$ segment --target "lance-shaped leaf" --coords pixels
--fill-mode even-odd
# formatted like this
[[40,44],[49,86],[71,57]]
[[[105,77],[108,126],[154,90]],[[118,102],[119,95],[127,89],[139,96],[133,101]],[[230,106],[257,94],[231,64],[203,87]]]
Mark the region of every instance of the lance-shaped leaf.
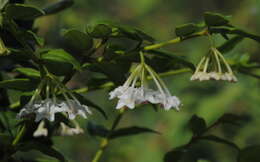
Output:
[[150,54],[160,57],[160,56],[163,57],[167,58],[179,63],[180,64],[181,64],[186,67],[191,68],[189,69],[195,70],[195,66],[190,62],[181,57],[177,56],[174,55],[164,51],[160,50],[149,50],[149,54]]
[[17,90],[24,91],[30,91],[36,88],[38,82],[28,79],[24,78],[20,78],[18,79],[14,79],[1,81],[0,84],[0,88],[4,88]]
[[200,27],[197,25],[193,23],[187,23],[189,24],[184,24],[176,27],[175,30],[175,32],[176,36],[181,37],[188,36],[200,30]]
[[109,135],[109,138],[112,139],[120,137],[130,136],[139,134],[144,133],[151,133],[160,134],[160,133],[156,131],[149,128],[140,127],[136,126],[131,126],[133,127],[122,128],[115,130]]
[[21,144],[18,145],[18,149],[21,151],[37,150],[44,154],[57,159],[62,162],[66,162],[67,161],[62,154],[52,147],[48,145],[41,143],[35,140]]
[[6,9],[6,12],[8,16],[14,19],[23,20],[32,20],[40,16],[42,16],[44,15],[44,11],[34,6],[33,6],[26,4],[20,4],[16,3],[18,4],[9,4]]
[[189,127],[195,136],[196,135],[200,135],[204,133],[207,127],[205,120],[203,118],[196,116],[198,115],[193,115],[189,122]]
[[112,28],[109,26],[105,24],[98,24],[94,26],[88,26],[87,29],[88,34],[94,38],[108,38],[112,33]]
[[107,137],[109,133],[109,130],[102,125],[96,124],[92,122],[89,121],[87,125],[87,129],[90,135],[92,136]]
[[225,16],[218,13],[206,12],[204,13],[204,17],[205,23],[209,26],[223,26],[228,24],[229,22],[229,17],[231,16]]
[[93,39],[87,34],[83,32],[82,32],[74,29],[70,29],[68,30],[64,30],[62,31],[62,35],[63,35],[67,42],[77,49],[82,50],[90,50],[88,49],[92,48],[93,44]]
[[249,38],[258,42],[259,44],[260,42],[260,36],[255,34],[250,33],[243,30],[232,27],[212,27],[208,30],[210,30],[210,33],[228,34],[240,35],[238,36]]
[[255,162],[259,161],[260,157],[260,145],[252,145],[254,146],[250,146],[243,149],[239,152],[237,159],[238,162]]
[[210,141],[224,144],[233,148],[237,150],[240,150],[240,148],[234,143],[225,139],[218,137],[214,135],[209,135],[201,137],[200,136],[199,140],[206,140]]
[[222,53],[226,53],[229,52],[234,49],[237,45],[239,43],[243,40],[243,37],[240,36],[236,36],[232,38],[227,41],[219,47],[218,46],[218,50]]
[[40,77],[40,72],[38,70],[31,68],[27,68],[19,67],[21,68],[16,68],[14,71],[18,72],[22,74],[31,78],[39,79]]
[[238,125],[242,122],[244,122],[248,120],[244,117],[246,116],[241,116],[234,114],[226,113],[228,114],[225,114],[218,119],[218,121],[222,123],[226,123],[236,125]]
[[179,162],[182,158],[184,155],[186,151],[187,153],[187,150],[189,149],[184,146],[180,146],[180,147],[174,149],[168,152],[164,155],[164,162]]
[[0,3],[0,10],[2,10],[8,2],[10,0],[1,0]]
[[62,49],[52,49],[54,50],[50,50],[47,52],[42,54],[41,57],[47,68],[50,72],[55,74],[58,75],[65,75],[71,72],[73,68],[77,70],[80,70],[80,63],[71,55]]

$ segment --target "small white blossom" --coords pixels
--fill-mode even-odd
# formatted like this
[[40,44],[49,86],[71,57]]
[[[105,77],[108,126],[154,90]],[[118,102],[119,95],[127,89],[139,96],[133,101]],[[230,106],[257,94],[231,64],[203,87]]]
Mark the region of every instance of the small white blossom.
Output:
[[[191,77],[190,81],[197,80],[201,81],[210,80],[225,80],[231,82],[237,82],[237,78],[235,77],[231,68],[225,59],[219,51],[215,48],[211,48],[210,51],[210,53],[206,56],[202,58],[202,59],[197,66],[195,72]],[[226,67],[221,67],[224,65]],[[216,68],[211,68],[214,67]]]
[[33,135],[34,137],[38,137],[45,136],[45,138],[48,134],[48,129],[43,127],[45,126],[45,124],[44,120],[43,122],[42,120],[38,126],[38,128],[34,131]]
[[80,127],[78,123],[77,122],[75,128],[68,127],[67,125],[62,122],[60,123],[61,129],[60,127],[61,131],[60,129],[60,135],[65,136],[71,136],[80,134],[84,133],[84,130]]
[[73,120],[78,115],[83,116],[81,117],[87,118],[86,114],[91,114],[91,112],[88,107],[88,106],[80,104],[81,103],[77,100],[74,100],[71,99],[64,101],[59,104],[60,107],[62,111],[63,112],[68,114],[69,119]]
[[[118,102],[116,108],[117,109],[124,108],[122,107],[127,107],[131,109],[135,108],[136,104],[140,104],[149,102],[150,103],[155,104],[159,104],[163,106],[165,110],[168,110],[173,107],[174,108],[178,109],[180,105],[180,101],[176,96],[172,96],[167,88],[160,78],[153,73],[155,73],[148,65],[144,64],[139,64],[136,68],[133,73],[132,73],[124,84],[123,86],[119,86],[109,93],[110,97],[108,98],[111,99],[118,98]],[[145,73],[144,70],[147,70],[148,72],[152,77],[158,89],[159,90],[155,90],[147,88],[146,89],[146,85],[142,84],[145,83],[143,74]],[[136,83],[138,79],[140,80],[141,84],[139,87],[136,87]]]

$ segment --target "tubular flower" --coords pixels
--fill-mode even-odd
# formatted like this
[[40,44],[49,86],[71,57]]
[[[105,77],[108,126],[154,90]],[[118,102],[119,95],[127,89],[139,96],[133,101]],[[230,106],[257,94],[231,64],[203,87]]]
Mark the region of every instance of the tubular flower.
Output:
[[207,80],[211,80],[209,79],[216,80],[225,80],[231,82],[237,82],[237,79],[233,73],[232,69],[231,68],[227,62],[224,57],[217,49],[212,47],[207,55],[203,57],[197,66],[195,72],[191,77],[190,79],[191,81],[196,80],[202,81]]
[[[176,96],[172,96],[169,91],[165,84],[158,75],[150,66],[145,63],[144,64],[144,59],[142,59],[142,63],[136,66],[136,67],[123,85],[116,88],[112,91],[109,93],[110,97],[109,99],[119,98],[116,108],[117,109],[123,108],[125,106],[131,109],[135,108],[136,103],[137,104],[145,103],[160,104],[166,110],[168,110],[172,108],[179,110],[180,102],[180,101]],[[155,90],[148,88],[146,81],[146,73],[148,73],[152,78],[157,88],[157,90]],[[141,84],[136,84],[139,80]]]
[[46,136],[44,137],[48,136],[48,129],[43,126],[45,126],[45,122],[43,121],[42,120],[38,126],[38,128],[34,131],[33,136],[35,137],[37,137]]
[[[55,119],[55,114],[58,113],[62,113],[67,114],[69,119],[75,119],[76,116],[79,115],[85,118],[88,116],[85,114],[91,114],[91,112],[88,107],[89,106],[83,105],[78,101],[78,100],[65,86],[58,82],[53,83],[48,80],[43,80],[35,91],[29,102],[22,108],[17,116],[19,118],[21,118],[34,113],[35,115],[35,121],[38,122],[44,119],[48,119],[50,121],[54,121]],[[59,93],[66,100],[58,100],[55,94],[55,93]],[[40,95],[40,93],[46,94],[46,98],[44,100]]]
[[60,127],[60,132],[58,133],[62,136],[71,136],[80,134],[84,133],[84,131],[79,125],[76,121],[74,124],[75,124],[75,127],[73,128],[70,127],[65,124],[66,123],[61,122],[60,125],[61,129]]

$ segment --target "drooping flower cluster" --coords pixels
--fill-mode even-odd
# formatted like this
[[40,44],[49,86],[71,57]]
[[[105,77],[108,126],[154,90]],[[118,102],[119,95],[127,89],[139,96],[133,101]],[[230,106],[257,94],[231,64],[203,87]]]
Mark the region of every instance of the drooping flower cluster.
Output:
[[[58,82],[53,83],[48,77],[47,79],[42,81],[39,86],[35,91],[32,97],[28,103],[23,107],[17,116],[19,118],[21,118],[34,113],[36,117],[35,118],[36,122],[40,121],[44,119],[48,119],[50,121],[54,121],[55,119],[55,114],[58,113],[63,113],[67,115],[69,119],[74,120],[77,115],[81,116],[85,118],[87,117],[87,114],[91,114],[91,112],[88,107],[89,106],[83,105],[78,101],[78,100],[65,86]],[[56,93],[60,93],[61,95],[65,100],[61,100],[57,99],[56,94]],[[44,99],[40,96],[40,92],[46,94],[46,98]]]
[[203,57],[197,66],[195,72],[190,79],[191,81],[196,80],[203,81],[212,79],[213,80],[225,80],[231,82],[237,82],[237,79],[233,73],[232,69],[231,68],[227,62],[222,54],[216,48],[212,47],[207,55]]
[[[74,125],[74,127],[70,127],[65,124],[66,123],[61,122],[59,123],[59,127],[55,133],[55,135],[67,136],[71,136],[80,134],[84,133],[84,131],[74,119],[72,122]],[[47,128],[45,128],[45,122],[47,121],[42,120],[39,124],[36,130],[34,131],[33,136],[36,137],[40,137],[44,136],[44,137],[48,136],[48,132],[49,133]]]
[[[118,87],[109,93],[110,97],[109,99],[119,98],[118,103],[116,107],[118,109],[125,107],[125,106],[131,109],[135,108],[135,105],[148,102],[154,104],[160,104],[166,110],[168,110],[172,108],[179,110],[180,102],[180,101],[176,96],[172,96],[169,91],[165,84],[154,70],[148,65],[143,61],[143,62],[136,66],[136,67],[123,85]],[[148,72],[158,89],[156,90],[155,90],[148,88],[146,81],[146,73]],[[138,87],[138,81],[140,81],[140,85]]]

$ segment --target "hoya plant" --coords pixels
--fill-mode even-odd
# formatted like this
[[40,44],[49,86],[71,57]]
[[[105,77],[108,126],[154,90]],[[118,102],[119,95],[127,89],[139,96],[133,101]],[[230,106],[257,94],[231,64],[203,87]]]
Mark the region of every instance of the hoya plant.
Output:
[[[205,12],[199,23],[189,23],[181,25],[175,28],[175,36],[170,40],[159,42],[153,36],[146,34],[143,30],[123,24],[105,21],[89,25],[83,30],[62,28],[59,35],[53,37],[61,37],[63,41],[71,50],[46,43],[38,34],[38,28],[35,28],[34,23],[37,19],[51,14],[55,14],[73,5],[73,0],[62,0],[44,7],[37,7],[22,0],[0,0],[0,7],[0,102],[0,161],[45,161],[36,157],[23,158],[23,154],[32,150],[36,150],[59,161],[69,161],[64,153],[54,147],[55,143],[54,138],[61,136],[78,136],[82,134],[89,134],[94,140],[98,139],[100,144],[95,153],[89,152],[84,152],[90,158],[85,160],[95,162],[108,161],[102,157],[114,140],[121,137],[130,138],[134,135],[145,133],[151,133],[159,136],[165,133],[151,127],[145,127],[136,125],[119,127],[122,117],[129,112],[137,114],[138,109],[152,108],[156,112],[160,111],[181,113],[186,105],[182,103],[182,98],[170,88],[174,83],[165,82],[166,76],[182,77],[176,74],[189,73],[190,84],[197,82],[202,85],[208,82],[215,82],[219,84],[238,84],[241,78],[236,75],[240,73],[259,79],[260,75],[258,74],[259,64],[246,57],[239,59],[227,59],[226,54],[236,48],[240,42],[248,38],[260,44],[260,36],[241,29],[232,23],[232,18],[218,13],[210,12]],[[237,152],[235,159],[239,162],[257,161],[259,157],[260,146],[256,145],[242,148],[230,140],[214,134],[215,128],[224,123],[232,125],[245,121],[243,117],[230,113],[226,113],[210,125],[200,116],[193,114],[186,127],[193,133],[188,142],[175,148],[170,148],[161,159],[166,162],[179,162],[187,160],[197,144],[203,141],[223,144]],[[185,41],[190,41],[201,36],[208,41],[208,50],[196,64],[187,58],[175,55],[168,47],[174,48],[176,44],[180,44]],[[115,112],[99,106],[99,99],[91,100],[86,96],[97,90],[102,90],[104,96],[110,101]],[[72,80],[80,74],[89,78],[81,80],[82,84],[73,87]],[[90,116],[102,116],[108,124],[98,124],[98,120]],[[215,43],[218,38],[224,38],[224,44]],[[192,161],[198,160],[202,157],[198,157]]]

